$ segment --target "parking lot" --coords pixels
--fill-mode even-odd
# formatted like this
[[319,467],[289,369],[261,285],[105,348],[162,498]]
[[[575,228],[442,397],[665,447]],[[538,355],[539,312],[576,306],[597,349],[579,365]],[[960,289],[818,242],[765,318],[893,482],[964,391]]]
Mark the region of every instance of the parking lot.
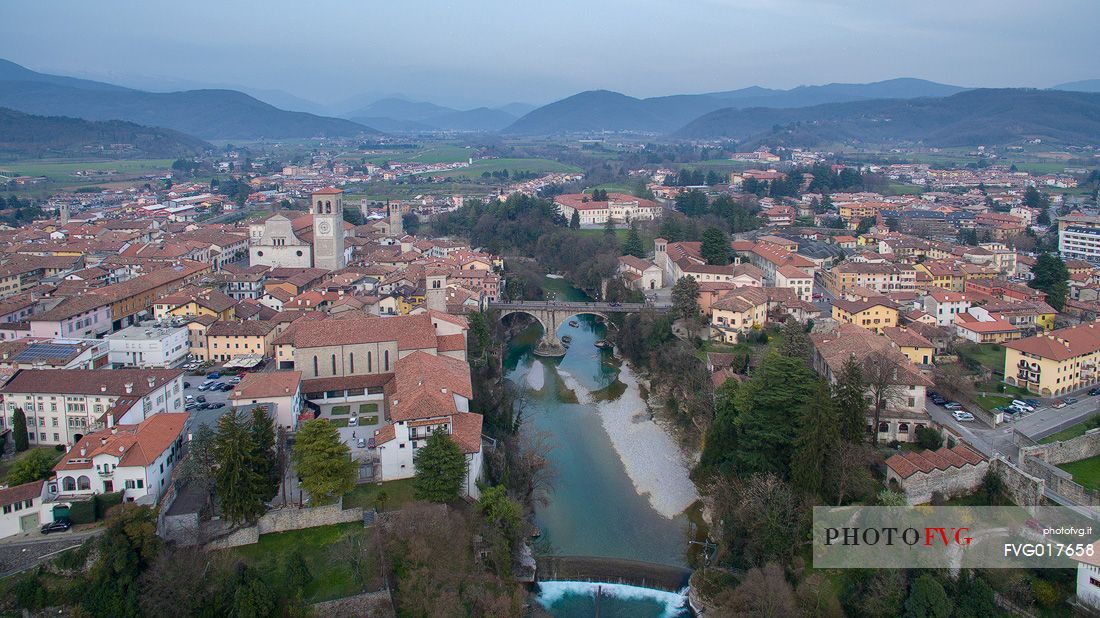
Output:
[[[210,390],[198,390],[207,381],[204,376],[193,376],[189,375],[184,378],[185,385],[184,394],[195,398],[196,403],[201,395],[207,404],[223,403],[224,407],[217,409],[191,409],[188,424],[188,431],[193,431],[200,425],[206,425],[215,428],[219,418],[226,412],[231,409],[228,399],[232,391]],[[226,378],[221,378],[213,381],[226,384]]]

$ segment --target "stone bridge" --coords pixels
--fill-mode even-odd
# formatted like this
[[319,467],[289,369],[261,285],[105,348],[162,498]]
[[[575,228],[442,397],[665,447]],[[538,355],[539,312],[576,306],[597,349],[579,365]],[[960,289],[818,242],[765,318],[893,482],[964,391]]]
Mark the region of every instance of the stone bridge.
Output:
[[614,558],[583,556],[548,556],[536,558],[537,581],[580,581],[623,584],[672,592],[678,592],[687,586],[692,571],[687,568]]
[[670,306],[645,303],[570,302],[552,301],[509,301],[489,304],[489,309],[500,311],[500,318],[518,313],[529,315],[538,321],[544,328],[544,333],[533,353],[542,356],[563,356],[567,350],[557,335],[557,330],[561,323],[576,315],[594,315],[606,319],[611,313],[635,313],[643,310],[668,311]]

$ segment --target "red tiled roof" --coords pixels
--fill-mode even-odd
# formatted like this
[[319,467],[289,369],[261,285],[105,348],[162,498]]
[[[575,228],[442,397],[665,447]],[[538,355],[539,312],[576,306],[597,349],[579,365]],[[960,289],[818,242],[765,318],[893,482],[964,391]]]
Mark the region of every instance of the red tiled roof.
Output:
[[0,506],[6,506],[40,497],[42,488],[44,481],[39,480],[38,480],[2,489],[0,489]]
[[[91,460],[95,455],[110,454],[119,458],[119,466],[146,466],[152,464],[181,434],[189,415],[184,412],[163,412],[149,417],[137,425],[119,425],[111,429],[106,429],[94,432],[83,437],[62,459],[54,468],[55,471],[72,470],[84,470],[94,467]],[[83,456],[80,449],[84,449]]]
[[945,471],[952,468],[960,468],[965,464],[976,465],[987,458],[964,444],[960,443],[951,449],[943,447],[935,451],[929,450],[918,452],[903,452],[895,454],[886,460],[887,467],[894,471],[900,478],[906,479],[918,472],[928,473],[934,470]]
[[230,399],[256,399],[270,397],[284,397],[293,394],[298,391],[302,375],[302,371],[278,371],[274,372],[247,373],[230,395]]

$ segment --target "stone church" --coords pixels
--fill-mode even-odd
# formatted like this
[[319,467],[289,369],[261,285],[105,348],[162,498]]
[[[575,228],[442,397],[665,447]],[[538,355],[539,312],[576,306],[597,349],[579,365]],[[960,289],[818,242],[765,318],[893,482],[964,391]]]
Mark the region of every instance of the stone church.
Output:
[[305,268],[311,267],[337,271],[347,265],[347,252],[344,241],[345,229],[342,213],[343,209],[342,190],[334,188],[324,188],[313,192],[310,201],[310,214],[292,220],[284,214],[278,213],[270,217],[249,234],[253,240],[249,250],[250,265],[261,265],[273,267]]

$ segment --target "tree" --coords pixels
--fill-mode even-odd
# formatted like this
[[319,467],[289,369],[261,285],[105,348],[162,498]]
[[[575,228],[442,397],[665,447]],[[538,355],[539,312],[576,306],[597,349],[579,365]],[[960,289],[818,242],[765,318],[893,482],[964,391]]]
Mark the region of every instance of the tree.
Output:
[[785,475],[790,468],[792,447],[797,433],[798,419],[791,411],[800,409],[803,404],[814,396],[818,386],[818,378],[802,359],[788,357],[776,352],[770,352],[748,380],[737,391],[737,439],[736,468],[739,473],[775,472]]
[[917,427],[916,434],[917,443],[922,449],[936,450],[942,447],[944,442],[944,435],[938,430],[925,426]]
[[629,229],[627,237],[623,245],[622,250],[623,255],[629,255],[641,258],[645,257],[645,251],[639,234],[636,223],[632,222]]
[[6,480],[7,484],[12,486],[39,480],[47,480],[51,475],[57,458],[45,450],[34,450],[14,463],[9,472]]
[[780,346],[780,351],[783,355],[795,358],[799,358],[809,362],[811,357],[812,345],[803,324],[793,317],[788,317],[781,330],[782,338],[782,343]]
[[215,475],[217,467],[217,459],[215,453],[216,434],[208,425],[199,424],[188,443],[186,454],[178,469],[179,479],[182,484],[191,485],[200,489],[208,497],[215,491]]
[[375,509],[379,512],[384,512],[385,506],[389,499],[389,495],[387,491],[381,488],[375,495],[373,500]]
[[163,544],[156,534],[157,515],[153,509],[124,502],[108,519],[106,529],[95,542],[98,550],[98,557],[89,569],[85,595],[81,599],[82,608],[91,616],[140,616],[140,601],[139,576],[153,563]]
[[814,495],[822,495],[825,485],[825,469],[840,440],[840,432],[835,404],[830,396],[828,384],[819,379],[816,393],[802,405],[799,421],[798,433],[795,439],[791,463],[791,480],[796,488]]
[[715,390],[714,420],[707,431],[700,463],[702,467],[718,467],[723,472],[727,472],[726,468],[734,462],[737,448],[737,417],[736,398],[740,383],[734,380],[728,380]]
[[932,576],[928,574],[921,574],[912,584],[909,595],[905,602],[905,618],[948,618],[952,615],[953,604],[940,583]]
[[26,415],[22,408],[18,406],[13,415],[12,433],[16,452],[21,452],[26,451],[29,447],[29,440]]
[[299,591],[303,589],[314,579],[310,572],[300,551],[294,550],[285,556],[282,566],[283,576],[283,581],[293,590]]
[[729,259],[730,247],[725,235],[722,231],[714,227],[708,227],[703,233],[701,246],[700,250],[702,258],[710,265],[725,265],[729,263]]
[[603,232],[605,237],[614,237],[615,233],[615,227],[614,222],[610,216],[608,216],[604,224]]
[[761,568],[750,569],[745,575],[742,581],[725,600],[719,613],[754,618],[780,618],[797,615],[794,593],[791,586],[786,579],[782,568],[774,562],[769,562]]
[[461,448],[446,432],[437,430],[429,436],[424,446],[418,449],[414,457],[415,474],[414,481],[414,489],[417,499],[427,500],[432,502],[447,503],[459,498],[464,485],[467,473],[467,462]]
[[862,374],[866,384],[866,394],[870,396],[873,413],[873,420],[871,436],[871,444],[877,445],[881,415],[888,405],[899,399],[902,395],[902,388],[898,382],[897,374],[900,367],[898,359],[880,350],[874,350],[863,359]]
[[265,482],[256,471],[254,460],[256,447],[253,437],[240,411],[233,411],[222,415],[218,422],[218,432],[214,442],[214,453],[217,464],[215,476],[215,490],[219,498],[222,515],[229,521],[235,524],[255,521],[264,511],[264,496],[267,490]]
[[658,232],[660,237],[670,242],[677,242],[681,240],[683,235],[682,227],[679,218],[672,213],[668,213],[664,217]]
[[699,286],[696,280],[690,274],[679,279],[674,285],[672,291],[672,303],[675,314],[681,319],[698,321],[701,310],[698,303],[699,291]]
[[311,420],[303,424],[296,438],[293,454],[293,461],[302,480],[300,485],[311,496],[314,504],[322,503],[348,492],[354,487],[357,472],[355,462],[351,459],[349,447],[341,440],[338,429],[325,418]]
[[242,581],[238,586],[234,595],[233,606],[233,615],[239,618],[265,618],[273,615],[276,607],[276,598],[274,594],[264,581],[250,569],[246,569]]
[[1032,280],[1028,283],[1029,287],[1043,291],[1047,293],[1047,301],[1051,306],[1060,311],[1062,310],[1069,292],[1069,272],[1061,258],[1057,255],[1046,252],[1042,252],[1038,257],[1035,265],[1032,269]]
[[258,406],[253,409],[250,429],[254,448],[252,465],[258,476],[264,491],[261,495],[262,501],[267,502],[276,497],[282,478],[282,473],[277,464],[275,448],[275,434],[273,421],[268,415],[265,408]]
[[580,223],[579,210],[574,209],[570,219],[569,228],[576,230],[580,229]]

